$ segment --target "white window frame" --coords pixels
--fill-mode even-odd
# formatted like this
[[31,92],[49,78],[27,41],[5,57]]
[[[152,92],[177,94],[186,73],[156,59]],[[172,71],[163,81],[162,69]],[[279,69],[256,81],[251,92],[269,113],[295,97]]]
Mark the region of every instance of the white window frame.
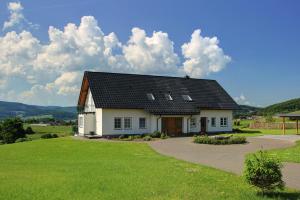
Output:
[[154,95],[152,94],[154,93],[147,93],[147,98],[152,101],[156,100],[155,99]]
[[188,95],[182,95],[182,98],[186,101],[193,101],[191,97]]
[[[124,117],[124,129],[128,130],[132,129],[132,117]],[[126,120],[129,120],[130,124],[130,127],[126,127]]]
[[[211,117],[211,127],[216,127],[216,117]],[[214,122],[214,123],[213,124],[213,122]]]
[[83,116],[79,116],[78,122],[79,120],[78,124],[79,122],[79,127],[82,128],[84,123],[84,117]]
[[[193,129],[197,127],[197,122],[196,118],[191,118],[190,121],[190,129]],[[193,121],[194,121],[194,122],[193,123]]]
[[[139,125],[139,129],[146,129],[147,127],[147,119],[144,117],[140,117],[139,120]],[[142,119],[146,120],[145,121],[144,127],[141,127],[141,121],[140,120]]]
[[[114,129],[117,130],[121,130],[122,128],[122,118],[120,117],[114,117]],[[120,120],[120,128],[116,127],[116,121],[117,119]]]
[[220,127],[228,127],[228,118],[226,117],[221,117],[220,120]]

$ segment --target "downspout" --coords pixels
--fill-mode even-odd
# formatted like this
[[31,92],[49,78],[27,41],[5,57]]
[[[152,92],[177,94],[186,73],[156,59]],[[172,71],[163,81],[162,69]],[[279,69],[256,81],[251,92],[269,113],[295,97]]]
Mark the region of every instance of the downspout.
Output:
[[190,127],[189,122],[192,117],[192,116],[191,114],[189,118],[187,118],[187,134],[189,134],[189,130],[190,132],[189,127]]

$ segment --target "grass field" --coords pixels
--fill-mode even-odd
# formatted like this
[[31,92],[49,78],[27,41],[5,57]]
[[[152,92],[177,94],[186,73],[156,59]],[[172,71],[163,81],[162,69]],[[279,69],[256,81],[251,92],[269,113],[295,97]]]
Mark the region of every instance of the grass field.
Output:
[[28,138],[33,139],[39,139],[43,134],[50,133],[56,133],[58,136],[62,137],[66,136],[70,136],[72,132],[72,127],[70,126],[38,126],[30,125],[26,124],[25,126],[24,124],[24,128],[28,127],[26,126],[31,126],[31,127],[35,133],[36,134],[28,135],[27,136]]
[[274,156],[284,162],[293,162],[300,163],[300,141],[297,141],[296,145],[292,147],[286,148],[287,149],[270,150],[269,153],[273,156]]
[[[91,200],[98,199],[219,199],[269,199],[256,194],[256,190],[244,182],[242,178],[235,175],[211,168],[189,163],[160,155],[153,151],[148,145],[128,142],[104,142],[75,140],[70,138],[60,138],[56,139],[42,140],[0,146],[0,199],[7,200],[16,200],[21,199],[26,200],[45,199],[49,200],[56,199],[87,199]],[[300,198],[300,193],[288,191],[279,194],[279,199],[286,198]]]

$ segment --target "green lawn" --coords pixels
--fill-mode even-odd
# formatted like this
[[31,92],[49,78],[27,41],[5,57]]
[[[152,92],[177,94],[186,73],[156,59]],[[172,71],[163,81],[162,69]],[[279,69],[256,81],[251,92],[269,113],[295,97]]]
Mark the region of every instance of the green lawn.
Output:
[[282,161],[287,162],[293,162],[300,163],[300,141],[297,141],[296,145],[295,146],[283,149],[274,150],[270,150],[269,153],[273,156],[274,156]]
[[[59,138],[57,139],[41,140],[0,146],[0,199],[7,200],[26,199],[30,200],[41,199],[74,199],[78,200],[111,199],[213,199],[266,199],[268,198],[257,195],[257,191],[244,182],[242,178],[235,175],[211,168],[189,163],[160,155],[155,152],[146,144],[127,142],[110,142],[82,141],[69,138]],[[300,198],[300,193],[287,191],[281,193],[282,197]]]
[[[220,134],[223,135],[231,135],[233,134],[237,136],[242,136],[251,137],[255,136],[270,135],[282,135],[283,133],[284,132],[280,129],[256,129],[242,128],[238,128],[244,132],[242,133],[232,133]],[[296,134],[296,129],[286,129],[286,135],[291,135]]]
[[70,136],[72,132],[72,127],[70,126],[38,126],[30,125],[26,124],[25,126],[24,124],[24,128],[28,127],[26,126],[31,126],[31,127],[35,133],[36,134],[28,135],[27,136],[28,138],[33,139],[39,139],[43,134],[50,133],[55,133],[61,137],[68,136]]

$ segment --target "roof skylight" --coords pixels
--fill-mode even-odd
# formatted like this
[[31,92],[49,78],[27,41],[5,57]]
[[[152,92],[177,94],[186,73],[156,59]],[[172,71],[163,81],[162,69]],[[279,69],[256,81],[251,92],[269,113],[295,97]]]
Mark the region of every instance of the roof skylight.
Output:
[[151,93],[147,93],[147,96],[148,100],[154,101],[155,99],[154,95]]
[[170,101],[174,100],[173,99],[171,95],[169,94],[165,94],[166,99]]
[[186,101],[192,101],[192,98],[188,95],[182,95],[182,98]]

